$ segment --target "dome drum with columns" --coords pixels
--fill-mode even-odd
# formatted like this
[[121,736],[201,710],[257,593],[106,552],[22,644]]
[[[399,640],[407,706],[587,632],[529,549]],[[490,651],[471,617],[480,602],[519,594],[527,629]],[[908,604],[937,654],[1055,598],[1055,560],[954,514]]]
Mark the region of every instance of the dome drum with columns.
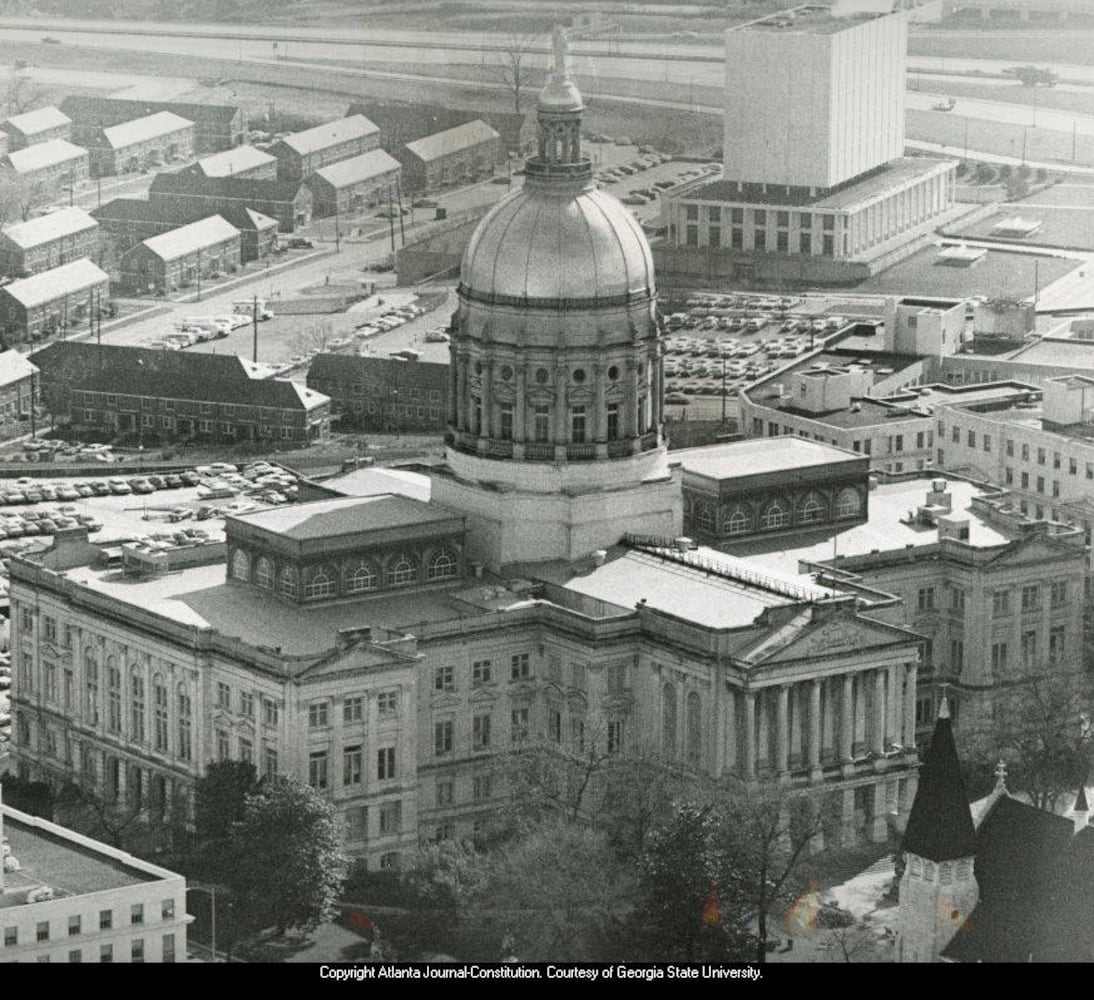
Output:
[[[475,231],[462,262],[458,308],[452,320],[450,408],[446,438],[451,470],[462,478],[512,483],[526,489],[552,489],[642,480],[665,472],[662,401],[664,389],[652,256],[645,236],[633,215],[613,197],[596,189],[589,160],[582,156],[580,132],[583,101],[570,77],[564,35],[556,30],[554,71],[538,102],[539,154],[527,163],[524,186],[493,209]],[[554,476],[525,470],[526,463],[550,463],[560,468]],[[594,462],[611,464],[612,470],[592,468]]]

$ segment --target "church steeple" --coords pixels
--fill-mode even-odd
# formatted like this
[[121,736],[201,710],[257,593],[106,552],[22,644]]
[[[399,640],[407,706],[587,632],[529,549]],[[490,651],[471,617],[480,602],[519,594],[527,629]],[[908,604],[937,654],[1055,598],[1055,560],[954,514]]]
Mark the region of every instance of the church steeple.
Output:
[[901,846],[906,862],[900,885],[900,927],[898,962],[934,962],[978,903],[979,891],[974,872],[976,834],[952,730],[948,700],[943,696],[934,731],[920,771],[918,787]]

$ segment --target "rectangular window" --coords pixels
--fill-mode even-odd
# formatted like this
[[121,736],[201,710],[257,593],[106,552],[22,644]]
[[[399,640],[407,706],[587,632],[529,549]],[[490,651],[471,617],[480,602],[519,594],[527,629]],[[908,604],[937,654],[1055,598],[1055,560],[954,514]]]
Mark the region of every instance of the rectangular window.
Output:
[[624,747],[624,719],[613,720],[608,722],[607,731],[608,744],[607,748],[609,754],[617,753],[622,751]]
[[276,777],[278,773],[278,755],[276,749],[270,748],[266,748],[264,756],[264,760],[265,774],[269,777]]
[[478,802],[482,802],[488,800],[491,796],[492,791],[490,775],[477,775],[473,777],[473,801]]
[[161,906],[161,920],[166,921],[173,920],[175,916],[175,900],[172,898],[163,900]]
[[585,746],[585,726],[584,719],[580,718],[573,718],[571,721],[571,746],[573,751],[577,753],[583,753]]
[[1005,451],[1007,457],[1014,457],[1014,443],[1013,439],[1006,439],[1005,444]]
[[758,228],[754,230],[754,249],[761,252],[766,250],[766,230]]
[[511,710],[511,740],[515,743],[521,742],[527,739],[529,731],[529,710],[526,706],[521,708],[516,708]]
[[162,936],[162,961],[165,963],[174,963],[176,959],[175,946],[175,937],[172,933]]
[[309,756],[309,785],[319,790],[325,790],[328,786],[328,759],[326,751],[312,752]]
[[586,443],[586,408],[582,405],[571,407],[571,442],[577,444]]
[[1065,626],[1052,626],[1049,631],[1049,659],[1053,662],[1057,662],[1063,659],[1065,654]]
[[956,426],[952,428],[951,436],[953,443],[960,443],[960,428]]
[[239,701],[239,711],[242,716],[249,719],[254,719],[254,697],[252,693],[241,691]]
[[401,828],[401,800],[380,805],[379,819],[380,835],[388,835],[398,833]]
[[530,671],[530,654],[526,653],[516,654],[511,657],[511,680],[517,680],[527,679],[531,676]]
[[434,668],[434,690],[442,692],[451,692],[455,690],[454,677],[454,668],[450,666]]
[[1029,473],[1024,471],[1020,475],[1020,482],[1022,490],[1028,490],[1029,486]]
[[362,784],[363,766],[363,754],[361,745],[353,745],[344,748],[343,757],[343,785],[358,785]]
[[992,644],[991,651],[991,656],[992,668],[994,672],[1002,673],[1006,671],[1007,667],[1007,645],[1004,641]]
[[1040,446],[1037,450],[1037,463],[1040,465],[1046,465],[1046,449]]
[[548,733],[550,740],[556,744],[561,744],[562,732],[562,713],[557,709],[551,709],[548,713]]
[[218,682],[217,687],[217,707],[230,710],[230,688],[228,684],[222,682]]
[[918,602],[917,606],[919,611],[927,611],[934,610],[934,587],[925,587],[918,590]]
[[228,732],[225,730],[217,729],[215,733],[217,760],[222,761],[227,761],[230,757],[230,740]]
[[435,721],[434,730],[435,756],[444,756],[453,753],[453,742],[454,724],[452,720]]
[[445,779],[447,780],[438,780],[436,787],[436,803],[437,807],[448,807],[454,805],[454,781]]
[[490,683],[492,678],[492,660],[481,660],[473,662],[473,686],[478,687]]
[[36,929],[36,940],[39,942],[49,941],[50,937],[50,925],[48,920],[37,922]]
[[1050,603],[1052,607],[1060,607],[1066,605],[1068,600],[1067,588],[1067,580],[1051,581],[1050,588]]
[[367,836],[367,807],[363,806],[349,807],[346,812],[346,831],[347,839],[353,841],[365,840]]
[[264,723],[269,726],[276,726],[278,723],[278,703],[272,700],[264,698],[263,703]]
[[811,255],[812,251],[812,238],[810,233],[806,232],[801,232],[799,235],[799,252],[804,255]]
[[398,700],[398,692],[383,692],[377,695],[377,705],[378,713],[381,718],[391,718],[397,716]]
[[720,248],[722,239],[722,231],[720,226],[711,225],[708,230],[708,245],[716,248]]
[[363,698],[359,696],[345,697],[343,703],[343,722],[348,724],[359,723],[363,720]]
[[71,963],[82,963],[82,950],[80,949],[69,950],[68,957],[68,961]]
[[965,603],[966,595],[964,589],[958,587],[954,587],[951,592],[951,610],[958,614],[963,615],[965,610]]
[[145,960],[144,947],[144,943],[142,939],[135,939],[131,941],[131,961],[134,963],[143,963]]
[[993,592],[992,596],[993,606],[993,617],[1004,617],[1010,614],[1009,601],[1009,591],[1003,590],[998,590]]
[[1023,666],[1027,668],[1036,666],[1037,654],[1037,630],[1025,630],[1021,636],[1021,649]]
[[308,721],[310,729],[322,728],[328,726],[328,711],[329,703],[326,701],[310,702],[308,712]]
[[490,735],[491,717],[487,714],[473,716],[473,749],[477,751],[489,749],[490,743]]
[[377,779],[381,781],[393,779],[396,777],[396,759],[394,747],[384,747],[377,750]]
[[550,409],[548,405],[535,405],[533,415],[533,436],[536,443],[545,443],[549,441],[550,437]]
[[113,923],[113,910],[101,910],[99,914],[99,930],[107,930],[112,929]]
[[68,923],[68,936],[76,936],[81,934],[81,916],[79,915],[69,916]]
[[102,944],[100,950],[100,963],[104,964],[113,963],[113,944]]
[[963,665],[963,641],[959,640],[951,640],[951,667],[955,672],[959,672]]
[[143,904],[131,904],[131,926],[139,926],[144,924],[144,908]]
[[992,449],[991,446],[991,436],[986,433],[982,435],[983,449],[984,453],[990,453]]
[[1057,470],[1061,468],[1061,453],[1057,452],[1053,452],[1053,468]]
[[1040,589],[1039,585],[1033,584],[1022,587],[1022,611],[1025,612],[1040,610]]
[[499,435],[501,440],[509,441],[513,440],[514,407],[512,403],[504,402],[499,405]]
[[4,928],[4,947],[15,947],[18,943],[18,928],[14,926],[10,926]]
[[1077,475],[1078,471],[1078,464],[1076,458],[1069,458],[1069,475]]

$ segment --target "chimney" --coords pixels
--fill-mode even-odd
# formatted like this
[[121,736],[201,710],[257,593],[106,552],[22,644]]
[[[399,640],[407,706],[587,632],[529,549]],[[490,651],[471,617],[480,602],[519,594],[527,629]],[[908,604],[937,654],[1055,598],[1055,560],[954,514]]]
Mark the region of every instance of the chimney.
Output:
[[607,551],[603,549],[599,549],[593,552],[592,556],[593,566],[598,567],[602,566],[606,563]]
[[473,562],[472,567],[474,578],[481,580],[484,574],[484,564],[480,562]]

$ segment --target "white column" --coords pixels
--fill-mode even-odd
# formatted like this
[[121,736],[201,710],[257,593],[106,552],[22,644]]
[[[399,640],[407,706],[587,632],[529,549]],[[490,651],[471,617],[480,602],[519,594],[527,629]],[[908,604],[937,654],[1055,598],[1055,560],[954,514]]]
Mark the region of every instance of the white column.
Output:
[[885,702],[885,671],[879,668],[873,672],[874,686],[874,719],[872,745],[871,749],[876,753],[882,753],[885,748],[885,723],[886,719]]
[[914,749],[916,744],[915,734],[916,728],[916,702],[917,664],[913,662],[907,665],[905,672],[904,703],[904,723],[903,744],[906,749]]
[[747,691],[743,696],[744,706],[744,734],[742,775],[747,781],[756,778],[756,693]]
[[854,728],[853,695],[854,675],[849,673],[843,676],[843,682],[841,702],[840,741],[840,761],[849,761],[853,758]]
[[821,724],[821,681],[818,677],[810,680],[809,695],[809,711],[807,763],[811,770],[819,769],[822,743]]
[[788,771],[788,752],[789,748],[788,731],[788,708],[789,686],[783,685],[777,689],[777,729],[776,738],[777,742],[776,755],[776,770],[780,775]]

